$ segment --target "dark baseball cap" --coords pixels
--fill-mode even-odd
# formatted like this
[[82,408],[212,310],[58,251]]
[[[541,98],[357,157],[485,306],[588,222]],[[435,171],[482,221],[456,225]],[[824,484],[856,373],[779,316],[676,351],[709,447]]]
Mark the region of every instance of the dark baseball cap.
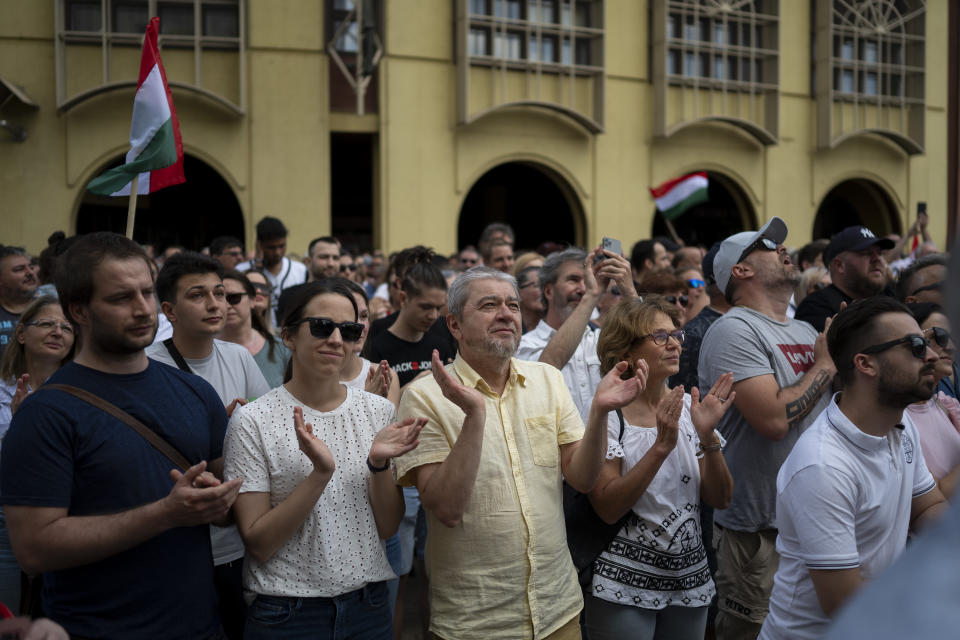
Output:
[[827,267],[836,256],[845,251],[860,252],[876,245],[883,250],[888,250],[894,248],[895,244],[893,240],[885,237],[879,238],[867,227],[857,225],[848,227],[833,236],[828,246],[823,253],[823,262]]
[[719,250],[721,243],[716,241],[704,256],[701,263],[701,268],[705,280],[708,285],[717,283],[714,276],[714,258]]

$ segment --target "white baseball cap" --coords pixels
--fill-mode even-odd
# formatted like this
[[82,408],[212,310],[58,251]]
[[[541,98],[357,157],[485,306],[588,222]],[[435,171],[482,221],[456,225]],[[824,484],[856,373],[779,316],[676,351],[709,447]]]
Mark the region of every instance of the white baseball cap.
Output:
[[726,294],[727,287],[731,279],[731,273],[732,267],[742,261],[745,252],[756,243],[762,239],[767,239],[779,246],[786,239],[788,232],[787,227],[783,220],[778,217],[773,217],[758,231],[749,231],[737,233],[723,240],[714,260],[714,276],[720,290]]

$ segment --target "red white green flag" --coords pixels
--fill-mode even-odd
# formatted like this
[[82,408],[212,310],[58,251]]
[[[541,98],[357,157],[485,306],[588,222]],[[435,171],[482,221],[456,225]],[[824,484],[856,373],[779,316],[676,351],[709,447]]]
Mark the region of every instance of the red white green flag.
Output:
[[153,17],[148,24],[144,41],[130,132],[130,149],[126,155],[125,164],[109,170],[92,180],[87,187],[89,191],[102,195],[122,196],[130,194],[130,184],[134,177],[139,174],[137,193],[148,194],[165,187],[185,182],[183,170],[183,150],[178,120],[158,48],[159,18]]
[[695,205],[708,201],[707,193],[708,181],[706,172],[698,172],[679,177],[668,181],[656,187],[650,188],[651,193],[655,200],[658,209],[667,220],[673,220]]

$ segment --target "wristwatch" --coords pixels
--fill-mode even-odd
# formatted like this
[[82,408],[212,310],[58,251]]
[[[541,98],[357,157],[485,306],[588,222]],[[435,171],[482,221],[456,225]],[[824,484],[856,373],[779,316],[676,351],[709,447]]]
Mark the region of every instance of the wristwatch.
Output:
[[374,474],[385,471],[390,468],[390,461],[388,458],[385,463],[382,467],[374,466],[368,455],[366,462],[368,469]]

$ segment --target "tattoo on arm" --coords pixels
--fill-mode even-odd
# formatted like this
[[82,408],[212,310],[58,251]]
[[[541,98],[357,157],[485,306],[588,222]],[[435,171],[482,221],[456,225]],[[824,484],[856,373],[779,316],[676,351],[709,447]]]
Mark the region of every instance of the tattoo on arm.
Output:
[[788,421],[788,428],[792,428],[797,425],[811,410],[830,382],[831,377],[825,370],[820,370],[816,375],[813,381],[799,398],[786,404],[786,417]]

